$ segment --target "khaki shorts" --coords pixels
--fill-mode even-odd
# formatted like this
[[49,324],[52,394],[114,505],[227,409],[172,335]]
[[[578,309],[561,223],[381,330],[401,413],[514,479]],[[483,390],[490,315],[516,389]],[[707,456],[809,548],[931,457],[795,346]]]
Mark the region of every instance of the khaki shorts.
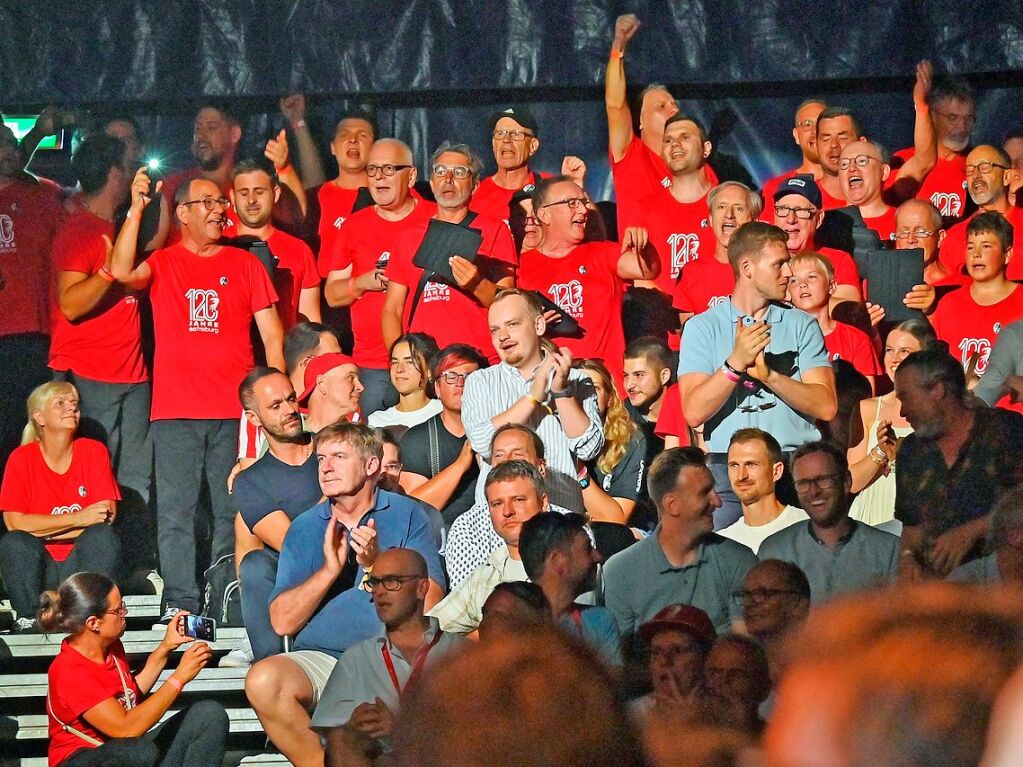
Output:
[[309,709],[310,713],[315,709],[333,669],[337,662],[336,658],[326,653],[314,650],[298,650],[284,654],[285,656],[295,662],[305,674],[309,680],[313,689],[313,697]]

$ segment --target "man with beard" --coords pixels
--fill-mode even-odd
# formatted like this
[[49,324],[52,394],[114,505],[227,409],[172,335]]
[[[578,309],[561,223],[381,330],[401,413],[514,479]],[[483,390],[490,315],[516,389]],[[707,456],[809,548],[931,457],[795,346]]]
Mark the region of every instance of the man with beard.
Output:
[[232,186],[229,195],[238,219],[238,237],[254,237],[266,242],[273,256],[277,258],[273,282],[279,297],[277,309],[286,332],[300,321],[320,322],[320,279],[312,252],[303,241],[276,228],[272,222],[273,209],[282,195],[276,172],[257,161],[245,160],[238,164],[232,172]]
[[666,398],[678,395],[677,388],[670,384],[674,365],[672,354],[664,342],[651,336],[645,336],[632,341],[626,348],[624,356],[624,387],[627,400],[626,408],[631,418],[643,434],[647,448],[647,466],[664,447],[664,439],[655,434],[656,425],[663,409],[669,405]]
[[268,364],[283,371],[282,326],[274,304],[278,298],[263,265],[247,251],[220,245],[228,202],[214,182],[200,178],[183,183],[174,194],[174,208],[180,234],[179,243],[159,250],[136,266],[136,246],[142,213],[149,200],[150,179],[140,170],[133,181],[131,206],[112,253],[110,271],[114,279],[135,290],[149,287],[154,319],[155,350],[151,415],[157,491],[160,570],[165,582],[163,623],[169,622],[182,608],[195,613],[201,606],[201,590],[195,579],[196,536],[195,519],[204,475],[208,485],[214,517],[212,561],[232,552],[234,512],[227,490],[227,478],[235,461],[238,434],[236,385],[252,367],[254,356],[249,332],[254,318]]
[[816,143],[816,126],[819,115],[827,108],[827,104],[819,98],[810,98],[803,101],[797,108],[795,114],[795,122],[792,132],[794,142],[801,150],[801,164],[796,168],[765,181],[761,190],[764,205],[763,216],[764,221],[773,221],[774,195],[780,185],[790,178],[796,176],[810,176],[816,179],[823,175]]
[[500,218],[470,211],[470,201],[480,184],[481,162],[467,145],[443,143],[432,155],[430,184],[438,205],[433,220],[474,229],[482,235],[482,241],[478,253],[452,256],[449,261],[455,284],[431,274],[424,277],[424,270],[413,263],[415,255],[425,241],[421,230],[411,231],[395,245],[385,271],[387,286],[385,302],[380,319],[383,340],[389,349],[402,333],[417,332],[432,336],[441,348],[454,343],[464,343],[488,353],[489,361],[495,365],[499,359],[490,341],[486,318],[487,309],[500,289],[512,287],[516,259],[513,240],[508,228]]

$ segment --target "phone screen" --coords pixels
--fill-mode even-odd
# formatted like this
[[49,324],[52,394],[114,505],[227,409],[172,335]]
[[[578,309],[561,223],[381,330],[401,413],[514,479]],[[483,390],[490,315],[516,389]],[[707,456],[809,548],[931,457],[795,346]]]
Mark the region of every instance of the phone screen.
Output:
[[184,629],[183,633],[187,636],[197,639],[209,642],[216,642],[216,621],[212,619],[192,614],[184,616]]

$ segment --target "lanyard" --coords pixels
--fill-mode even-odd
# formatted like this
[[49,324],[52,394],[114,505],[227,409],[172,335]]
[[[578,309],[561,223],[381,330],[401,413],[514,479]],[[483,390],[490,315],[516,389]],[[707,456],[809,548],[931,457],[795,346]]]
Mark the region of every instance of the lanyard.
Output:
[[[411,665],[411,672],[405,685],[405,691],[414,686],[422,672],[427,657],[430,651],[439,641],[443,633],[439,628],[430,642],[418,651]],[[385,640],[381,648],[381,654],[393,685],[400,698],[403,691],[398,679],[388,645],[388,641],[385,636]]]
[[581,615],[581,608],[577,605],[573,605],[571,611],[572,620],[576,628],[578,635],[583,636],[583,629]]

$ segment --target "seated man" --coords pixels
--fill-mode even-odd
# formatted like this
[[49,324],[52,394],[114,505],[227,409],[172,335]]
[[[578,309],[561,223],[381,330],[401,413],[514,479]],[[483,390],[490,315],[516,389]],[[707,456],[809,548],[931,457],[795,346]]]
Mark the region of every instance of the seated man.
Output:
[[809,613],[811,593],[810,586],[805,574],[795,564],[775,559],[763,559],[748,571],[742,587],[742,615],[746,631],[759,642],[767,654],[772,680],[776,683],[780,674],[779,657],[783,641],[790,633],[801,625]]
[[379,624],[364,584],[380,550],[397,547],[413,548],[427,561],[429,576],[426,605],[434,604],[443,591],[444,580],[432,530],[425,514],[415,501],[376,488],[383,451],[379,440],[369,427],[360,424],[342,423],[323,427],[312,440],[319,470],[320,488],[327,499],[297,517],[290,526],[281,551],[276,586],[270,600],[270,622],[279,635],[294,635],[293,652],[269,657],[254,665],[246,678],[246,693],[269,738],[296,767],[322,764],[323,752],[318,735],[309,728],[309,713],[314,709],[338,657],[352,645],[375,634]]
[[960,566],[948,576],[948,580],[966,583],[997,583],[1002,582],[1023,583],[1023,487],[1017,487],[1004,494],[992,509],[988,542],[991,553],[984,557]]
[[305,430],[314,433],[331,424],[356,420],[360,414],[361,395],[364,390],[359,371],[351,357],[341,353],[326,353],[312,359],[305,368],[304,389],[298,400],[298,404],[306,408],[304,423]]
[[426,560],[413,549],[395,548],[380,553],[375,562],[373,574],[367,581],[376,613],[382,625],[376,635],[352,646],[344,653],[332,672],[309,725],[325,733],[327,744],[326,763],[353,767],[373,764],[374,758],[387,748],[401,696],[412,689],[425,669],[432,666],[462,642],[460,637],[442,632],[436,621],[423,615],[429,576]]
[[780,446],[773,436],[759,429],[739,429],[731,438],[727,454],[729,481],[742,506],[742,518],[718,533],[747,546],[756,554],[763,540],[774,533],[808,517],[800,508],[784,504],[776,495],[776,486],[782,478],[785,469]]
[[525,522],[549,508],[543,478],[535,467],[522,460],[512,460],[498,466],[488,475],[485,490],[493,526],[504,544],[492,553],[488,561],[475,569],[471,575],[427,614],[439,620],[442,630],[462,634],[469,634],[477,631],[482,615],[482,606],[496,584],[505,581],[528,579],[518,549],[521,528]]
[[801,446],[792,457],[793,480],[801,505],[809,516],[809,520],[794,524],[768,537],[761,545],[758,555],[761,559],[780,559],[795,564],[805,573],[811,587],[811,601],[816,604],[840,594],[883,586],[893,579],[898,570],[900,553],[899,539],[891,534],[849,518],[851,476],[844,452],[828,443],[817,441]]
[[598,652],[605,662],[612,666],[622,666],[621,637],[613,616],[603,607],[579,604],[574,600],[594,588],[596,577],[596,566],[601,559],[586,529],[586,519],[582,514],[570,513],[566,514],[540,514],[527,521],[522,527],[519,540],[519,550],[524,568],[529,580],[541,587],[550,603],[554,619],[563,627],[579,636]]
[[482,609],[482,616],[478,632],[480,641],[485,643],[493,641],[505,634],[516,634],[552,623],[551,607],[542,589],[535,584],[528,581],[507,581],[496,585],[484,603]]
[[758,736],[764,725],[759,715],[759,707],[768,697],[771,687],[766,654],[756,640],[743,635],[731,634],[717,637],[707,656],[704,666],[704,681],[709,705],[726,723]]

